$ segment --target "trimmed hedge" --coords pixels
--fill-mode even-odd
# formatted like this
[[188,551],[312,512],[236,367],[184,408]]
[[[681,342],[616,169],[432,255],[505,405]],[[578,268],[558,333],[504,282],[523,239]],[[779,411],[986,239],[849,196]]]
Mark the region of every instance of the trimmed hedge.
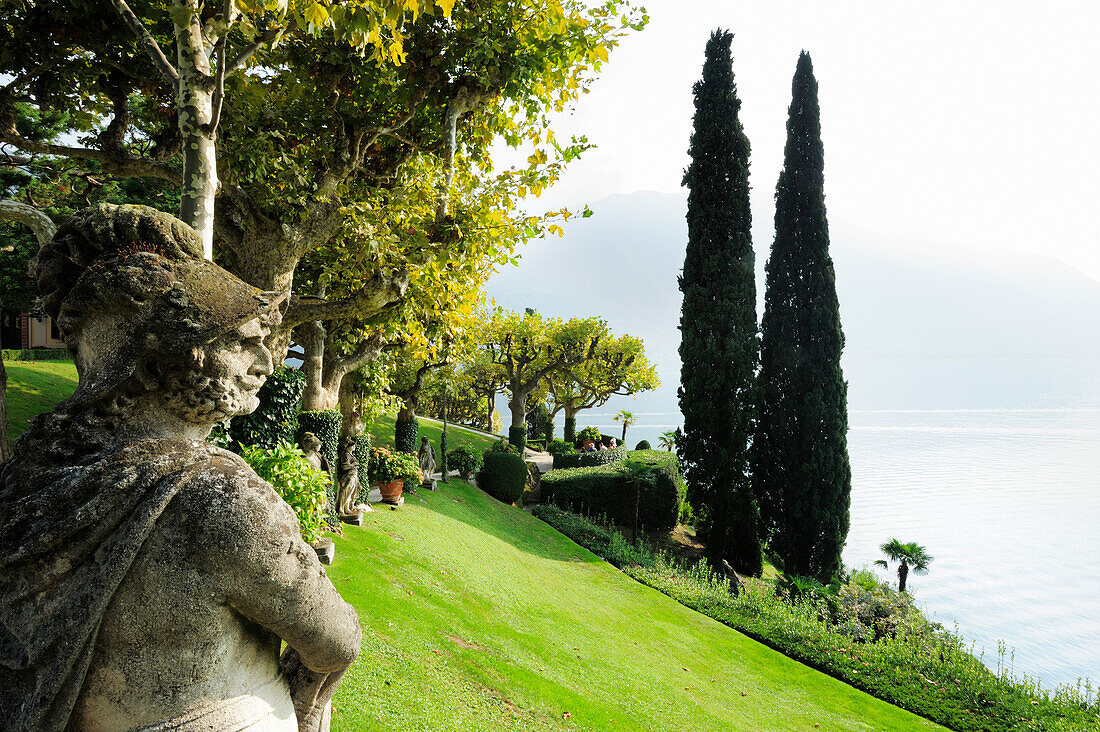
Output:
[[282,442],[297,444],[298,426],[298,409],[305,386],[306,377],[302,372],[282,367],[269,376],[257,394],[260,404],[254,412],[231,419],[228,431],[230,443],[255,446],[267,450],[272,450]]
[[525,447],[527,443],[527,426],[525,425],[513,425],[509,427],[509,435],[508,440],[510,444],[518,448],[522,451]]
[[576,417],[566,417],[565,419],[563,431],[563,439],[568,442],[573,443],[576,439]]
[[305,432],[312,432],[321,442],[321,451],[327,461],[330,471],[330,480],[327,499],[326,519],[331,525],[338,526],[340,521],[336,511],[335,491],[338,460],[338,451],[342,420],[341,411],[335,410],[303,411],[298,414],[298,442]]
[[482,466],[477,478],[478,487],[495,498],[507,504],[515,503],[522,495],[527,481],[528,471],[526,462],[519,456],[511,453],[489,450],[484,453]]
[[[550,471],[541,478],[543,500],[587,516],[605,516],[619,525],[632,524],[634,492],[618,464]],[[677,525],[681,506],[685,493],[685,486],[681,475],[679,462],[675,455],[653,451],[632,452],[630,457],[656,469],[656,486],[642,486],[639,508],[639,523],[644,527],[657,530],[669,530]]]
[[620,446],[604,450],[598,450],[591,452],[582,452],[571,454],[560,454],[554,456],[553,465],[554,470],[600,466],[621,461],[627,457],[627,450],[625,446]]
[[4,361],[68,361],[73,359],[66,348],[44,348],[42,349],[3,349],[2,356]]
[[415,418],[411,420],[396,419],[395,424],[395,436],[394,443],[396,451],[417,455],[419,448],[419,421]]
[[652,448],[651,444],[646,440],[642,440],[636,444],[635,451],[651,450]]

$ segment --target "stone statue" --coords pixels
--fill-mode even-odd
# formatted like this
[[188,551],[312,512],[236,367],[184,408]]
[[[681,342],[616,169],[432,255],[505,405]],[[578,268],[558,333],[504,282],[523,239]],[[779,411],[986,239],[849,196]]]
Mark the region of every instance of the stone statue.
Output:
[[359,462],[355,455],[356,442],[353,436],[345,435],[342,439],[340,448],[339,481],[337,496],[338,514],[342,517],[358,516],[370,508],[358,502],[361,486],[359,475]]
[[326,457],[321,451],[322,441],[313,433],[308,431],[303,433],[299,441],[299,444],[306,458],[314,469],[331,476],[331,471]]
[[428,437],[424,436],[422,439],[418,454],[419,466],[423,474],[422,486],[435,488],[431,477],[435,470],[436,465],[434,449]]
[[40,251],[36,274],[45,311],[58,325],[80,375],[77,391],[53,412],[36,418],[0,471],[0,705],[5,729],[62,732],[66,730],[327,730],[330,699],[337,682],[358,654],[362,636],[356,615],[328,580],[312,548],[301,540],[292,509],[236,455],[203,442],[214,422],[256,409],[258,390],[274,367],[264,339],[280,319],[281,294],[260,292],[203,258],[199,236],[178,219],[142,206],[101,206],[79,213]]

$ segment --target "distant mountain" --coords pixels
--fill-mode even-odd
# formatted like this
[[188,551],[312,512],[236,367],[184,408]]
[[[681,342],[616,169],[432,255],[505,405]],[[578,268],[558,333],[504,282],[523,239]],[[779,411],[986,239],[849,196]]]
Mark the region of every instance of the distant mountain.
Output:
[[[1095,390],[1083,395],[1078,370],[1088,379],[1094,361],[1100,360],[1100,283],[1053,259],[1015,253],[975,253],[934,243],[900,243],[895,236],[879,238],[835,221],[830,232],[846,341],[845,364],[853,409],[1039,406],[1038,402],[1078,403],[1081,398],[1097,399]],[[625,408],[675,412],[681,296],[676,285],[686,246],[686,199],[680,195],[642,192],[612,196],[592,205],[595,216],[570,222],[564,237],[535,241],[525,249],[518,267],[508,267],[492,277],[487,291],[497,304],[512,309],[533,307],[550,316],[601,315],[616,333],[629,333],[643,338],[666,386],[658,393],[605,406],[603,412]],[[772,238],[771,222],[758,220],[754,230],[760,303],[762,309],[763,269]],[[1047,380],[1066,393],[1021,394],[1032,383],[1041,386]],[[1070,375],[1060,373],[1057,363],[1070,364]]]

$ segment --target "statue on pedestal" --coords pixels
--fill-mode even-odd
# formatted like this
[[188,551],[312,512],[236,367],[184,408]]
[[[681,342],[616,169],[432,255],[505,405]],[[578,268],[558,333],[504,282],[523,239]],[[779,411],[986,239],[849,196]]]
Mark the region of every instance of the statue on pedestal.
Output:
[[257,392],[274,366],[264,338],[279,323],[285,294],[260,292],[204,258],[198,234],[178,219],[146,207],[102,205],[76,215],[39,254],[36,274],[45,312],[56,322],[80,374],[76,393],[51,413],[37,417],[0,470],[0,704],[7,729],[52,732],[85,729],[326,731],[330,699],[337,682],[358,654],[362,636],[356,615],[328,580],[312,548],[301,540],[293,511],[239,456],[203,442],[215,422],[256,409]]
[[358,502],[361,486],[361,481],[359,476],[360,464],[355,455],[356,442],[354,436],[346,435],[342,438],[340,448],[339,481],[337,496],[338,513],[342,519],[358,518],[358,521],[348,520],[348,523],[361,523],[362,512],[372,511],[369,506]]
[[436,465],[434,449],[428,437],[424,436],[422,439],[418,454],[419,466],[423,475],[422,486],[434,489],[435,483],[431,477],[435,470]]

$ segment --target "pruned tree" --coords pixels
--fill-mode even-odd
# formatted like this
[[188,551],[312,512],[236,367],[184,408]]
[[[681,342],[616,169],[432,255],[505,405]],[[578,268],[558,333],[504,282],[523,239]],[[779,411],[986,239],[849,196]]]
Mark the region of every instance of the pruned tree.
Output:
[[694,506],[701,508],[700,534],[704,537],[708,562],[720,572],[726,559],[738,572],[758,576],[762,569],[757,510],[752,494],[747,453],[755,425],[756,405],[754,380],[757,361],[756,296],[749,196],[749,144],[741,125],[730,48],[733,34],[718,30],[708,40],[701,80],[694,85],[695,108],[694,127],[689,149],[691,160],[682,182],[689,188],[687,253],[679,285],[683,295],[680,354],[682,365],[679,400],[684,419],[682,436],[676,441]]
[[841,568],[841,554],[849,528],[851,474],[846,445],[847,421],[846,386],[840,364],[843,342],[824,198],[824,154],[821,140],[818,89],[809,54],[801,53],[793,80],[783,167],[776,188],[775,236],[767,266],[765,309],[762,322],[760,383],[761,417],[753,448],[755,487],[773,549],[782,557],[786,573],[811,577],[828,584]]
[[602,338],[592,358],[568,369],[551,373],[546,381],[552,405],[552,415],[564,412],[567,435],[575,430],[577,414],[582,410],[602,406],[614,396],[627,396],[661,387],[655,367],[645,357],[643,341],[627,334],[617,337],[608,332]]

